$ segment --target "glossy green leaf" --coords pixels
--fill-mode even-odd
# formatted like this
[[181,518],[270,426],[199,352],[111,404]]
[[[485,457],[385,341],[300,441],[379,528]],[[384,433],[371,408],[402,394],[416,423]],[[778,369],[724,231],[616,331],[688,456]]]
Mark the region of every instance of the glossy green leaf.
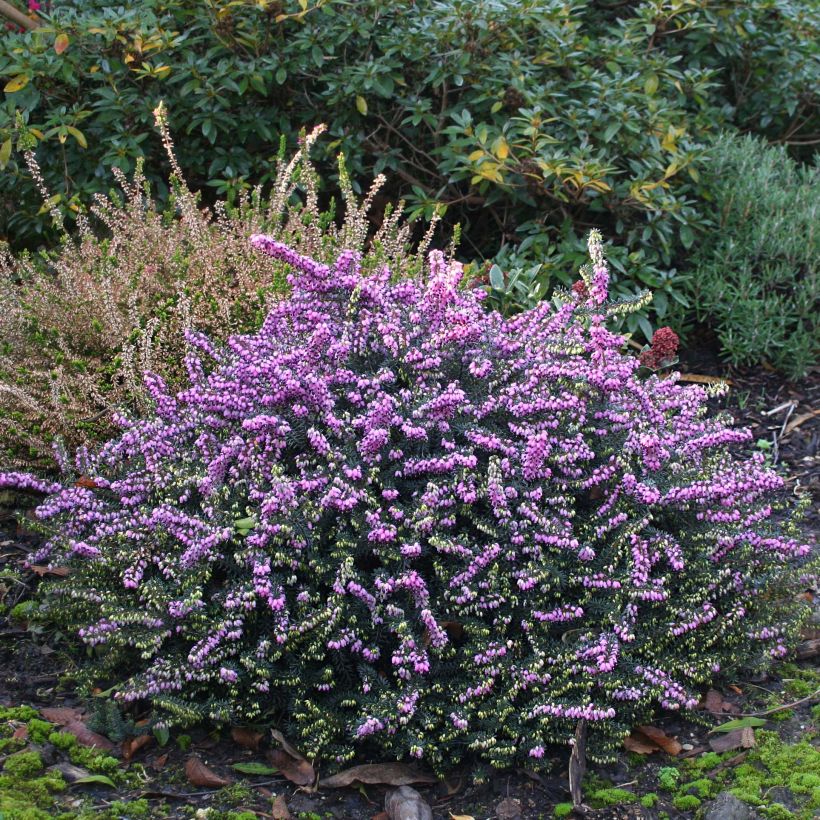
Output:
[[768,722],[760,717],[745,717],[739,719],[733,720],[713,728],[710,732],[730,732],[738,729],[762,727]]
[[242,763],[236,763],[232,765],[232,768],[240,773],[252,775],[269,775],[276,774],[279,770],[276,768],[260,762],[244,762]]

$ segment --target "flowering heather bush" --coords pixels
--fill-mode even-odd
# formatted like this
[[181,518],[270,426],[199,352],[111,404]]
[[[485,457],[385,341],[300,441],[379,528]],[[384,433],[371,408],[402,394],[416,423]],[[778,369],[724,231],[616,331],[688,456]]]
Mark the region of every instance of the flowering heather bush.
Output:
[[[94,197],[90,221],[81,217],[79,235],[64,234],[62,246],[53,253],[14,256],[0,245],[0,434],[0,458],[8,466],[45,460],[53,464],[52,439],[59,435],[69,447],[103,441],[114,432],[109,420],[117,406],[145,413],[152,405],[143,383],[143,371],[150,370],[176,385],[184,378],[184,328],[192,326],[222,340],[234,332],[259,328],[271,303],[285,290],[285,266],[253,250],[247,238],[264,229],[307,253],[332,260],[340,248],[365,249],[372,199],[384,179],[379,176],[362,204],[358,202],[342,174],[346,206],[343,224],[336,226],[333,211],[320,212],[316,195],[317,176],[306,154],[321,130],[314,131],[290,163],[281,162],[269,197],[256,188],[232,207],[219,202],[213,212],[201,208],[197,196],[185,186],[161,108],[158,123],[172,168],[174,194],[170,210],[158,211],[140,167],[131,181],[114,168],[122,193]],[[403,253],[408,234],[395,212],[386,216],[374,241],[369,242],[365,265],[370,269],[388,260],[398,268],[400,258],[415,270],[419,265]],[[50,200],[33,156],[28,156],[32,172],[39,180],[47,207]]]
[[69,562],[74,572],[50,591],[50,614],[74,626],[97,653],[95,677],[117,681],[117,697],[125,703],[147,700],[171,721],[271,721],[307,755],[337,766],[357,754],[420,758],[439,768],[473,756],[502,767],[518,761],[539,768],[548,743],[567,743],[580,719],[587,722],[591,757],[608,757],[636,721],[647,719],[653,708],[686,709],[697,704],[700,686],[742,664],[763,666],[786,653],[803,617],[794,592],[808,568],[809,547],[773,522],[783,481],[756,456],[739,462],[730,453],[750,435],[705,414],[703,388],[679,386],[674,377],[638,379],[638,359],[621,354],[622,340],[604,328],[605,316],[627,308],[607,301],[608,274],[598,235],[592,234],[585,292],[507,319],[483,309],[481,290],[459,288],[463,267],[434,250],[426,276],[395,281],[388,267],[364,277],[356,252],[343,251],[332,265],[322,264],[265,235],[252,238],[255,248],[289,266],[292,295],[274,306],[258,333],[232,336],[223,347],[192,331],[185,361],[191,385],[173,395],[158,375],[147,380],[157,413],[143,420],[117,419],[123,431],[94,455],[79,454],[79,478],[55,484],[16,474],[1,476],[0,485],[26,485],[49,494],[36,513],[54,534],[32,561]]

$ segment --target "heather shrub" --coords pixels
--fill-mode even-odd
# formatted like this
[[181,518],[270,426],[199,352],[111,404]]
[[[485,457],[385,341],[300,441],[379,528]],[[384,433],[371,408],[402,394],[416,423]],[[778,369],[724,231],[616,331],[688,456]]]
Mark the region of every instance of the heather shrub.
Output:
[[[307,137],[307,144],[287,163],[279,156],[277,177],[268,196],[259,187],[239,197],[234,207],[220,201],[206,210],[184,182],[161,108],[158,121],[172,169],[172,197],[167,208],[159,209],[139,163],[131,180],[115,167],[112,172],[121,190],[96,196],[77,234],[64,233],[58,249],[15,255],[0,245],[0,294],[5,308],[0,314],[0,429],[4,461],[53,463],[52,443],[56,436],[69,448],[104,440],[110,433],[114,408],[143,413],[153,405],[143,383],[143,373],[149,369],[174,386],[184,377],[184,329],[194,327],[222,340],[234,332],[258,328],[273,301],[286,289],[282,264],[251,249],[247,237],[261,230],[270,231],[304,252],[332,260],[335,246],[361,250],[369,240],[366,267],[398,258],[409,233],[389,209],[375,238],[368,218],[372,200],[383,180],[379,178],[362,204],[344,182],[345,218],[337,223],[334,204],[323,211],[317,202],[317,174],[306,155],[320,130]],[[27,156],[33,175],[40,176],[35,159]],[[40,177],[46,208],[51,198]]]
[[693,274],[689,280],[697,317],[715,328],[725,358],[735,365],[753,365],[765,360],[793,378],[801,377],[817,361],[820,350],[820,234],[816,228],[820,219],[820,168],[797,165],[781,146],[768,146],[756,138],[725,135],[716,142],[713,159],[705,173],[712,193],[717,229],[704,238],[692,260]]
[[[684,297],[679,264],[711,213],[699,176],[704,164],[704,137],[721,127],[736,127],[783,140],[809,156],[817,135],[818,9],[800,0],[644,0],[626,3],[587,0],[417,0],[412,4],[379,0],[321,0],[304,5],[296,0],[122,0],[118,2],[55,0],[41,30],[7,37],[9,46],[0,56],[7,92],[0,110],[0,163],[8,165],[0,186],[16,206],[0,212],[0,232],[32,246],[50,228],[17,147],[34,140],[47,182],[68,220],[93,191],[106,191],[109,168],[131,172],[140,156],[162,186],[162,155],[150,138],[153,107],[162,99],[169,105],[174,133],[185,134],[179,160],[193,187],[231,198],[250,185],[268,182],[281,134],[293,144],[300,129],[327,121],[332,139],[326,146],[330,166],[339,149],[349,157],[353,179],[368,179],[372,171],[390,171],[392,199],[406,198],[413,211],[430,216],[438,201],[448,206],[447,218],[462,224],[471,255],[494,256],[504,244],[504,271],[540,264],[539,283],[548,294],[583,261],[587,226],[598,225],[617,240],[613,287],[627,295],[646,285],[659,293],[652,305],[630,317],[628,330],[651,335],[650,318],[669,323],[664,311]],[[68,37],[67,49],[54,49],[58,35]]]
[[187,332],[189,386],[173,393],[157,374],[146,380],[157,411],[142,419],[119,415],[121,432],[95,453],[82,452],[60,483],[14,473],[0,476],[0,486],[26,487],[48,494],[35,513],[50,537],[32,561],[70,565],[72,573],[46,593],[47,613],[94,648],[90,680],[114,686],[121,703],[149,702],[168,724],[213,721],[272,722],[306,755],[330,767],[361,756],[416,757],[442,769],[464,759],[542,767],[547,744],[568,742],[580,720],[587,723],[592,758],[610,757],[635,722],[647,720],[654,708],[687,709],[697,704],[700,686],[741,666],[764,667],[787,652],[808,606],[797,594],[810,557],[792,522],[779,526],[783,481],[761,458],[735,455],[750,434],[705,413],[706,390],[646,372],[604,321],[636,306],[608,300],[608,271],[596,233],[582,285],[509,320],[483,308],[484,290],[462,286],[463,266],[433,250],[423,275],[397,278],[388,264],[365,275],[358,252],[344,250],[327,265],[264,235],[252,238],[255,249],[288,266],[291,295],[274,304],[258,332],[233,335],[222,345],[197,332]]

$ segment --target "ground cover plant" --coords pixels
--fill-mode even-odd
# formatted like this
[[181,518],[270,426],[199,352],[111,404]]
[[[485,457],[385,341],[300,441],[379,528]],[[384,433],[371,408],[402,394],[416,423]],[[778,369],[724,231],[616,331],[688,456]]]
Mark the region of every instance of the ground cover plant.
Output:
[[[247,240],[252,233],[269,229],[301,251],[329,261],[339,249],[363,250],[366,239],[370,240],[363,264],[368,270],[387,260],[397,269],[419,264],[400,253],[410,234],[397,212],[379,213],[380,230],[373,229],[372,201],[384,179],[379,177],[361,202],[341,175],[346,219],[335,222],[335,202],[322,209],[317,200],[317,175],[308,155],[321,129],[304,136],[302,145],[288,162],[280,153],[271,192],[257,188],[241,196],[232,207],[220,202],[207,209],[187,186],[174,151],[163,107],[154,112],[171,169],[173,196],[167,208],[159,208],[140,164],[130,179],[115,167],[114,178],[120,189],[94,198],[88,216],[81,216],[76,235],[64,230],[59,246],[36,253],[14,254],[0,245],[0,408],[0,458],[6,466],[22,463],[54,464],[53,442],[58,438],[66,451],[103,440],[110,434],[112,413],[118,408],[140,413],[152,405],[141,375],[149,369],[174,386],[184,377],[184,329],[194,327],[222,340],[231,333],[258,327],[270,306],[286,289],[284,265],[254,251]],[[32,154],[27,158],[48,209],[51,198]]]
[[[387,264],[365,274],[356,251],[342,250],[331,265],[301,254],[271,236],[256,235],[252,246],[288,266],[291,294],[274,305],[258,332],[233,335],[224,346],[193,330],[187,334],[189,387],[173,392],[156,373],[145,378],[157,410],[143,418],[118,416],[122,432],[95,453],[82,452],[62,482],[7,472],[0,484],[47,494],[36,513],[49,537],[31,561],[70,565],[71,575],[48,592],[47,616],[78,632],[93,652],[92,682],[113,685],[121,704],[150,703],[162,723],[184,725],[200,721],[272,723],[305,754],[334,767],[360,756],[419,758],[439,770],[465,759],[544,768],[549,744],[568,742],[583,723],[593,760],[611,757],[629,731],[658,708],[685,710],[696,706],[700,685],[744,666],[763,668],[787,653],[807,612],[799,593],[813,569],[790,512],[781,526],[783,479],[765,466],[762,454],[743,459],[734,452],[750,436],[705,413],[706,390],[661,377],[622,350],[625,341],[605,328],[606,319],[639,306],[611,299],[600,234],[592,233],[583,277],[571,291],[509,320],[484,309],[484,290],[465,286],[461,264],[433,250],[423,275],[397,277]],[[671,337],[661,333],[655,362],[669,357]]]
[[820,237],[817,230],[820,198],[820,168],[796,165],[781,146],[771,146],[751,137],[740,138],[726,134],[717,141],[705,173],[712,195],[718,229],[704,237],[692,259],[692,275],[687,277],[697,317],[715,329],[726,359],[735,365],[755,365],[764,360],[795,379],[801,377],[817,361],[820,350]]
[[[647,0],[635,4],[590,0],[415,1],[409,14],[405,3],[277,0],[260,2],[165,0],[79,3],[57,0],[41,10],[41,29],[7,37],[0,64],[6,94],[0,113],[0,162],[6,167],[0,185],[9,202],[0,212],[0,232],[19,245],[35,245],[52,230],[20,152],[34,143],[55,205],[69,221],[93,191],[106,192],[110,167],[130,173],[141,155],[159,193],[165,188],[163,157],[151,138],[152,111],[160,99],[169,104],[174,132],[185,135],[179,161],[194,187],[233,199],[250,185],[270,181],[281,134],[294,146],[299,129],[325,121],[330,131],[325,179],[330,188],[336,151],[347,153],[355,181],[387,169],[395,183],[389,194],[429,217],[438,202],[446,204],[449,220],[462,223],[468,254],[499,257],[506,274],[538,265],[531,288],[535,300],[549,293],[583,261],[585,232],[595,224],[617,239],[613,288],[628,293],[649,285],[658,295],[647,311],[658,325],[685,296],[680,263],[710,219],[709,192],[702,182],[706,136],[725,126],[755,132],[786,143],[805,160],[818,136],[818,20],[815,5],[784,0]],[[652,334],[644,311],[627,316],[628,330]],[[514,291],[507,300],[527,307]]]

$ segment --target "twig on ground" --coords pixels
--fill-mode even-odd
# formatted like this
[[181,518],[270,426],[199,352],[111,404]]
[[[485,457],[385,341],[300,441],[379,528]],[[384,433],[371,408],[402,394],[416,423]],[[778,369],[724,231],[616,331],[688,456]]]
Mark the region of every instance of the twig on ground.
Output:
[[752,713],[740,713],[740,717],[760,717],[795,707],[804,703],[820,697],[820,687],[815,692],[805,697],[790,703],[784,704],[764,711]]
[[719,772],[737,765],[745,760],[749,753],[748,750],[742,752],[723,762],[713,769],[709,771],[706,775],[707,778],[712,779]]

